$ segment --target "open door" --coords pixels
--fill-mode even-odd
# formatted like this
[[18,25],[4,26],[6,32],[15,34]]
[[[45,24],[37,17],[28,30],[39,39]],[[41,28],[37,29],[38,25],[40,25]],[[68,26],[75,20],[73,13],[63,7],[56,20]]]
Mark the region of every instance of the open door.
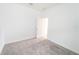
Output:
[[48,30],[48,18],[44,17],[41,17],[37,19],[37,38],[42,38],[47,39],[47,36],[48,32],[47,34]]

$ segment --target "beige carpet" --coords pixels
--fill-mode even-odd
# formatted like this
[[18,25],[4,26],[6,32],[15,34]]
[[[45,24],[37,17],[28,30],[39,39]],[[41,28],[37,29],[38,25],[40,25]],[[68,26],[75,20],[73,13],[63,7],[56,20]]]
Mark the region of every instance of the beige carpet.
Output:
[[71,51],[56,44],[48,40],[36,39],[28,39],[30,40],[25,40],[17,42],[12,43],[5,45],[1,54],[4,55],[77,55],[77,54]]

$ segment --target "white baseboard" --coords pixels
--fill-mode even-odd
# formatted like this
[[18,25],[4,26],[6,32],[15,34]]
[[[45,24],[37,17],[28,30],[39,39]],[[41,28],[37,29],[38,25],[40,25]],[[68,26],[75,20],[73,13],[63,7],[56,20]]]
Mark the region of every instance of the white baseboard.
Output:
[[24,40],[31,39],[36,39],[36,36],[28,36],[30,37],[26,37],[22,39],[18,39],[6,42],[0,45],[0,55],[2,51],[6,43],[7,44],[12,43]]
[[77,51],[67,47],[59,43],[52,40],[49,41],[51,41],[67,49],[78,54],[79,54],[79,52],[77,52]]
[[31,37],[27,37],[23,38],[10,41],[4,43],[7,44],[12,43],[24,40],[31,39],[35,39],[37,37],[33,36],[29,36]]

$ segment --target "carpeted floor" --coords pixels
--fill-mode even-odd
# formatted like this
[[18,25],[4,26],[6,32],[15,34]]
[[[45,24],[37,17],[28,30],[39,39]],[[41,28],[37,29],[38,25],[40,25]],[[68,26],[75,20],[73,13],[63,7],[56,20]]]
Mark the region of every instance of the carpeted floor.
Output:
[[77,55],[77,54],[71,51],[56,44],[48,40],[36,39],[28,39],[30,40],[25,40],[21,41],[8,44],[5,45],[1,54],[4,55]]

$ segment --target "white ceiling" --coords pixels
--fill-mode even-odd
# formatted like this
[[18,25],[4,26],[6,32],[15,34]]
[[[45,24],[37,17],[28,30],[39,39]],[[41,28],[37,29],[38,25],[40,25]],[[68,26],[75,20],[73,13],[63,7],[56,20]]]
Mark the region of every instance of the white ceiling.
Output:
[[51,7],[53,7],[59,4],[57,3],[22,3],[22,5],[32,8],[36,10],[41,11],[45,10]]

